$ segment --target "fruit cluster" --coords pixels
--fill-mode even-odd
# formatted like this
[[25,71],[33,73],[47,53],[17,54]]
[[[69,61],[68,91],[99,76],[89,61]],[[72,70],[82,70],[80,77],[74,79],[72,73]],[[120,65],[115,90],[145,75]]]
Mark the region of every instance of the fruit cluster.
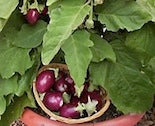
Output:
[[[82,92],[80,97],[77,96],[75,83],[69,74],[69,73],[59,70],[58,69],[57,76],[56,75],[54,70],[48,69],[50,70],[45,70],[38,74],[37,78],[36,79],[36,88],[40,95],[44,94],[43,95],[43,100],[42,98],[43,103],[50,111],[54,112],[58,112],[59,115],[63,117],[70,118],[79,118],[89,116],[98,111],[102,108],[103,104],[103,98],[101,90],[98,87],[96,90],[96,88],[91,91],[89,91],[89,87],[90,87],[89,81],[87,81],[84,83]],[[63,97],[67,95],[68,96],[67,99],[69,100],[65,100],[65,97]]]

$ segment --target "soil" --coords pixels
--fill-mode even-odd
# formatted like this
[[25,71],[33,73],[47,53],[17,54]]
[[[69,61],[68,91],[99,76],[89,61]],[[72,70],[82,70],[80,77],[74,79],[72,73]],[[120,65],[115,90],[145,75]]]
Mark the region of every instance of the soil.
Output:
[[17,120],[13,122],[10,126],[26,126],[22,121],[18,120]]
[[123,115],[123,113],[117,110],[115,106],[112,104],[111,104],[108,109],[104,114],[105,115],[103,115],[99,118],[94,121],[95,122],[99,122],[105,120],[107,120],[118,117],[118,116]]
[[[142,119],[136,126],[155,126],[155,101],[154,104],[152,108],[148,111],[146,113]],[[115,106],[111,104],[109,108],[103,116],[94,121],[94,122],[98,122],[99,121],[111,119],[117,117],[121,115],[123,115],[123,113],[119,111],[118,112]],[[10,126],[25,126],[27,125],[23,125],[25,124],[19,120],[17,120],[13,122]],[[38,113],[43,116],[49,118],[49,116],[43,112],[40,108],[36,109],[31,109],[34,111],[37,113]]]

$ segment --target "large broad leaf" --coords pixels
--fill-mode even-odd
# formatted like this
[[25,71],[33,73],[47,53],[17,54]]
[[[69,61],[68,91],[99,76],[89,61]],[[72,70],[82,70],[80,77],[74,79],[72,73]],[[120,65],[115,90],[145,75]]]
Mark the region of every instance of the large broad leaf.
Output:
[[91,36],[85,31],[77,31],[66,40],[62,48],[65,54],[65,60],[67,64],[70,71],[70,73],[76,84],[79,87],[84,83],[87,71],[88,66],[92,58],[92,54],[90,49],[89,47],[93,46],[93,44],[90,40],[89,37]]
[[143,69],[148,76],[155,85],[155,57],[153,57],[148,63],[146,67],[143,68]]
[[101,62],[97,63],[91,63],[89,67],[90,79],[91,84],[98,86],[104,87],[105,79],[104,77],[106,76],[106,70],[108,69],[105,69],[104,62]]
[[155,72],[155,57],[154,57],[149,61],[148,65],[149,64],[154,72]]
[[61,7],[53,10],[52,11],[50,14],[51,19],[49,24],[48,26],[48,30],[44,37],[43,42],[42,60],[43,64],[48,64],[53,58],[59,50],[64,42],[64,40],[68,38],[72,33],[83,21],[86,16],[89,12],[90,8],[90,6],[84,3],[86,1],[84,0],[75,0],[73,1],[69,0],[65,0],[61,2]]
[[17,96],[21,96],[25,93],[24,92],[28,91],[31,87],[31,86],[36,74],[36,72],[34,68],[32,68],[26,72],[20,79],[18,83],[19,84],[18,91],[17,89],[16,93]]
[[[137,70],[141,69],[141,64],[134,52],[133,52],[126,47],[120,40],[115,40],[110,43],[112,45],[114,52],[116,56],[116,62],[118,62],[124,65],[125,66],[127,66]],[[106,78],[104,78],[106,73],[106,69],[104,69],[104,62],[101,62],[97,63],[91,63],[89,69],[91,78],[90,78],[93,84],[98,85],[99,85],[103,86],[105,79]],[[99,71],[101,72],[98,72]]]
[[99,62],[105,60],[103,59],[108,59],[114,62],[116,61],[116,57],[114,52],[110,44],[104,39],[103,39],[99,36],[95,34],[91,34],[90,40],[91,39],[93,41],[94,45],[91,49],[93,56],[92,61],[95,62]]
[[11,14],[14,10],[18,4],[18,0],[0,0],[0,18],[2,18],[7,19]]
[[122,41],[118,40],[115,40],[110,43],[111,44],[116,55],[117,62],[118,62],[126,66],[128,66],[134,69],[135,69],[139,70],[141,67],[141,63],[138,58],[139,58],[135,53],[134,51],[127,48]]
[[[154,93],[155,88],[151,81],[150,80],[146,75],[145,73],[140,71],[139,69],[135,69],[136,64],[128,55],[125,59],[125,57],[119,58],[119,60],[117,60],[117,63],[112,63],[105,61],[95,64],[96,63],[91,64],[90,69],[90,74],[92,83],[99,85],[105,88],[110,98],[115,106],[121,111],[125,113],[137,113],[144,112],[150,108],[152,106]],[[124,63],[124,59],[125,60],[128,59],[128,64]],[[118,53],[118,49],[116,52],[117,57],[119,56]],[[122,46],[119,43],[118,46]],[[124,48],[123,46],[120,48]],[[132,64],[135,63],[135,65]]]
[[24,74],[26,70],[32,66],[33,62],[31,60],[29,55],[30,49],[24,49],[12,46],[10,43],[14,40],[15,34],[14,36],[15,32],[13,28],[11,31],[5,33],[0,35],[0,60],[1,58],[0,63],[0,73],[3,79],[4,78],[9,78],[15,74],[15,72],[17,72],[21,74]]
[[9,79],[4,79],[0,78],[0,96],[6,95],[5,96],[9,94],[14,93],[16,92],[18,88],[17,77],[18,76],[15,76]]
[[32,61],[30,60],[29,53],[30,50],[27,50],[14,47],[9,47],[1,45],[0,43],[0,46],[4,46],[3,47],[0,47],[0,53],[1,51],[0,57],[1,61],[0,59],[0,73],[3,78],[9,78],[15,74],[15,72],[17,72],[21,74],[21,75],[25,73],[25,70],[31,67],[32,65]]
[[15,9],[18,4],[18,0],[0,0],[0,32],[2,30],[7,21],[7,20],[11,14]]
[[28,106],[33,107],[33,104],[32,106],[31,102],[26,95],[22,95],[24,96],[18,98],[17,96],[14,100],[15,101],[11,103],[7,108],[5,112],[2,116],[1,121],[0,119],[0,124],[3,126],[10,126],[11,123],[15,120],[19,118],[23,112],[25,106],[26,107]]
[[111,99],[113,103],[117,108],[125,113],[137,113],[144,112],[152,107],[154,92],[154,88],[151,82],[147,76],[143,73],[127,66],[125,66],[119,63],[113,64],[107,64],[105,63],[101,68],[101,70],[107,72],[103,74],[103,78],[105,78],[104,83],[104,87],[107,91],[109,96]]
[[6,106],[9,106],[11,103],[12,101],[13,103],[13,99],[15,95],[13,94],[8,94],[10,95],[5,96],[6,102]]
[[33,56],[35,58],[33,59],[35,62],[32,67],[28,70],[26,72],[23,76],[21,76],[18,82],[19,86],[18,89],[15,94],[18,96],[22,96],[24,93],[25,92],[32,91],[30,90],[32,86],[32,85],[38,71],[39,65],[40,67],[40,61],[41,63],[40,58],[40,54],[37,50]]
[[37,24],[33,26],[27,25],[29,24],[24,24],[21,29],[18,33],[13,43],[15,46],[25,48],[34,48],[41,44],[42,40],[43,40],[43,36],[46,31],[46,23],[44,21],[41,21],[37,22]]
[[151,56],[155,56],[155,49],[154,51],[155,43],[155,25],[152,23],[148,23],[150,24],[147,24],[141,29],[140,30],[129,33],[129,35],[127,37],[126,41],[126,45],[133,49],[137,50],[136,51],[148,54]]
[[120,29],[127,29],[128,31],[132,31],[138,29],[139,29],[147,22],[151,19],[151,16],[141,8],[140,7],[136,2],[137,1],[129,0],[106,0],[105,3],[98,8],[97,9],[97,13],[99,14],[99,18],[100,22],[106,25],[107,29],[112,31],[116,31]]
[[1,32],[3,28],[7,21],[6,19],[0,18],[0,32]]
[[[20,30],[22,25],[24,24],[25,20],[23,17],[23,16],[20,12],[18,8],[11,14],[11,15],[8,20],[3,30],[3,32],[11,32],[9,30],[13,28],[16,28],[14,29],[19,31]],[[16,33],[14,30],[14,35]]]
[[149,61],[148,65],[149,65],[150,74],[151,73],[149,77],[150,77],[153,83],[155,84],[155,57],[154,57]]
[[47,0],[46,5],[49,6],[58,1],[60,0]]
[[4,97],[2,96],[0,96],[0,118],[1,116],[5,111],[6,109],[6,101]]
[[154,21],[155,23],[155,1],[153,0],[137,0],[137,2],[142,8],[143,9],[147,12],[152,16],[152,21]]

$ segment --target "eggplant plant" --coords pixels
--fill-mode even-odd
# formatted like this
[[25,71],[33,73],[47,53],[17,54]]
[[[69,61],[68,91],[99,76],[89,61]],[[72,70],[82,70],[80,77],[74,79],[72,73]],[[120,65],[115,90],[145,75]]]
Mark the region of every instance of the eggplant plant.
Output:
[[[0,118],[1,116],[0,125],[9,126],[12,121],[20,117],[25,107],[36,107],[32,93],[32,84],[36,77],[39,70],[43,65],[47,65],[54,62],[67,64],[70,74],[67,80],[70,81],[70,86],[74,88],[70,92],[80,95],[84,87],[85,79],[89,76],[90,87],[100,86],[104,88],[112,102],[117,108],[117,109],[125,114],[130,113],[143,113],[152,107],[155,93],[155,37],[155,7],[154,0],[0,0]],[[52,86],[59,90],[64,83],[56,79],[57,85],[55,82],[53,73],[46,73],[41,78],[45,78],[45,80],[50,82],[47,86]],[[37,83],[41,93],[48,90],[41,83]],[[67,116],[78,117],[79,113],[75,111],[69,115],[64,115],[64,110],[62,109],[62,115]],[[72,108],[77,105],[68,103],[65,107],[73,109]],[[61,98],[63,97],[59,94],[54,94]],[[66,88],[61,92],[67,92]],[[51,93],[48,97],[52,97]]]

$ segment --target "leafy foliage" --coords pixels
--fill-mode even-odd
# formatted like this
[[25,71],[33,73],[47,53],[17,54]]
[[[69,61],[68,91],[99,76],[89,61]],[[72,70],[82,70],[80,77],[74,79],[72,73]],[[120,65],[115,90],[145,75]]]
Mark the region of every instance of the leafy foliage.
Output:
[[141,8],[140,7],[135,1],[131,0],[112,0],[106,0],[104,4],[97,8],[97,12],[99,16],[99,21],[101,21],[101,23],[105,24],[108,30],[113,31],[118,31],[120,29],[128,29],[126,30],[131,31],[139,29],[147,22],[151,19],[150,15]]
[[142,8],[143,9],[151,15],[153,23],[154,21],[155,23],[155,10],[154,12],[155,8],[155,1],[153,0],[138,0],[136,1]]
[[46,5],[49,6],[58,1],[59,0],[47,0],[47,1]]
[[1,125],[5,126],[9,126],[12,122],[20,117],[23,112],[24,108],[27,106],[33,107],[33,104],[32,106],[31,102],[25,94],[23,96],[19,98],[17,97],[13,100],[15,101],[11,103],[10,106],[7,107],[7,111],[5,112],[1,118],[0,123]]
[[89,47],[93,46],[93,44],[90,40],[89,38],[90,34],[85,31],[76,31],[75,33],[66,40],[62,48],[65,54],[65,59],[67,64],[70,71],[70,73],[78,87],[79,87],[84,83],[87,71],[88,65],[89,65],[92,58],[92,54],[90,49]]
[[84,5],[84,0],[75,0],[71,2],[70,0],[66,0],[61,3],[62,4],[60,8],[53,9],[50,15],[51,19],[52,19],[49,24],[47,30],[48,28],[48,30],[44,37],[43,47],[42,56],[42,60],[43,64],[48,64],[53,58],[59,50],[63,44],[65,39],[67,39],[72,33],[83,21],[86,16],[89,12],[90,8],[89,5],[85,4]]
[[[108,64],[108,66],[104,66],[103,65],[104,69],[108,69],[106,74],[105,72],[104,75],[105,81],[104,86],[105,88],[108,92],[109,96],[114,104],[115,104],[117,108],[125,113],[134,112],[141,113],[139,112],[144,112],[151,107],[151,106],[153,102],[154,90],[153,86],[148,77],[144,74],[132,68],[125,66],[121,64],[117,63],[118,64]],[[143,105],[140,104],[143,103]]]
[[6,19],[0,18],[0,31],[2,31],[2,29],[6,23],[8,21]]
[[[100,85],[104,87],[108,92],[108,94],[112,101],[116,106],[117,108],[125,113],[134,112],[141,113],[139,112],[144,112],[151,107],[151,106],[153,102],[154,90],[155,88],[150,79],[146,76],[147,75],[134,67],[138,64],[132,60],[135,57],[130,57],[125,54],[123,54],[127,56],[125,57],[118,58],[119,59],[116,63],[111,63],[106,61],[98,63],[99,64],[91,64],[90,69],[90,74],[92,81],[93,79],[92,83]],[[117,57],[119,57],[119,51],[122,53],[126,53],[119,50],[116,51],[116,53]],[[123,45],[119,44],[117,45],[117,49],[118,47]],[[125,59],[128,59],[128,63],[126,63]],[[143,103],[143,105],[140,104]]]
[[40,65],[40,53],[37,52],[39,51],[34,51],[36,52],[32,55],[34,56],[33,60],[35,61],[33,65],[30,69],[26,71],[24,75],[20,77],[20,79],[18,81],[18,89],[15,94],[18,96],[22,96],[26,91],[29,95],[29,92],[31,88],[33,82],[36,76],[38,69]]
[[7,106],[9,106],[13,100],[14,96],[14,94],[10,94],[6,96],[5,95],[6,105]]
[[91,38],[89,38],[93,41],[94,45],[91,49],[93,56],[93,57],[92,61],[95,62],[99,62],[104,60],[105,59],[109,59],[114,62],[116,61],[116,57],[114,52],[111,46],[107,41],[103,39],[99,36],[94,34],[91,34]]
[[[20,21],[20,16],[17,18],[16,14],[19,14],[15,12],[11,17],[7,23],[4,30],[0,33],[0,60],[0,73],[3,79],[4,78],[9,78],[15,74],[15,72],[17,72],[21,74],[24,74],[25,70],[26,70],[31,67],[33,63],[30,58],[29,53],[31,49],[25,49],[19,48],[15,46],[12,45],[12,43],[15,39],[18,32],[20,25],[21,27],[22,21],[21,19]],[[17,20],[18,25],[17,25],[14,23],[11,22],[15,19],[16,20]]]
[[[40,45],[43,39],[43,36],[46,31],[46,23],[44,21],[40,21],[34,26],[33,27],[27,24],[24,24],[21,29],[17,34],[16,38],[14,40],[13,44],[18,47],[27,48],[34,48]],[[24,39],[23,37],[24,35]]]
[[126,45],[133,49],[135,49],[137,51],[148,54],[151,56],[155,56],[155,52],[154,50],[155,44],[154,39],[155,41],[155,24],[151,23],[150,23],[146,25],[141,29],[137,31],[135,31],[131,33],[129,33],[129,35],[127,37],[126,41]]
[[4,97],[5,96],[0,96],[0,104],[1,102],[0,107],[0,114],[1,116],[4,112],[6,108],[6,101]]
[[0,9],[0,17],[6,19],[9,17],[14,10],[18,4],[18,0],[1,0],[0,3],[1,8]]
[[[23,15],[19,12],[18,8],[16,9],[15,10],[11,15],[7,21],[5,26],[2,32],[5,33],[10,31],[10,29],[13,29],[18,31],[22,28],[21,27],[25,22],[24,18],[23,20]],[[14,34],[16,33],[15,31]]]
[[1,0],[0,3],[0,7],[1,5],[0,10],[0,31],[1,31],[5,24],[7,20],[11,14],[15,9],[18,4],[18,0]]
[[[75,83],[76,92],[79,96],[83,88],[82,84],[83,84],[89,68],[90,80],[91,84],[90,87],[101,86],[106,89],[106,91],[113,104],[121,111],[125,113],[129,113],[144,112],[150,108],[153,102],[153,96],[155,93],[155,53],[154,49],[155,45],[154,41],[155,39],[155,4],[154,0],[102,0],[98,1],[88,0],[49,0],[45,3],[45,0],[35,0],[35,2],[31,4],[28,0],[21,1],[15,0],[0,0],[0,82],[0,116],[3,118],[0,121],[0,125],[9,126],[11,122],[19,117],[26,106],[35,106],[31,88],[32,88],[32,82],[35,78],[37,72],[42,65],[46,65],[52,62],[65,63],[67,64],[71,75]],[[33,25],[29,25],[25,19],[25,15],[28,9],[36,7],[37,9],[42,8],[39,12],[42,10],[45,4],[48,8],[48,15],[44,16],[41,14],[38,22]]]
[[13,45],[10,45],[9,41],[10,41],[13,39],[9,37],[12,37],[12,35],[9,36],[7,36],[0,40],[0,60],[1,58],[0,63],[0,73],[3,78],[10,78],[13,74],[14,76],[15,72],[19,72],[21,75],[24,74],[25,70],[31,67],[33,63],[30,58],[29,55],[30,49],[24,49],[12,46]]
[[5,112],[6,108],[6,107],[10,102],[11,98],[10,100],[8,99],[7,98],[7,102],[5,96],[8,96],[9,94],[13,94],[17,91],[18,87],[17,80],[17,76],[15,76],[9,79],[4,79],[0,78],[0,104],[1,102],[0,109],[0,116]]
[[143,72],[144,70],[145,72],[154,84],[155,84],[155,57],[151,58],[147,65],[143,68]]
[[149,64],[154,72],[155,72],[155,57],[154,57],[149,61],[148,65]]
[[105,85],[105,78],[103,77],[107,76],[104,74],[106,74],[106,70],[105,67],[104,62],[100,62],[96,63],[91,63],[89,67],[90,77],[91,84],[98,86],[102,86],[102,88],[104,83]]
[[13,76],[12,78],[8,79],[4,79],[0,78],[0,95],[3,96],[7,96],[9,94],[15,93],[17,91],[18,87],[17,78],[18,80],[17,76]]

